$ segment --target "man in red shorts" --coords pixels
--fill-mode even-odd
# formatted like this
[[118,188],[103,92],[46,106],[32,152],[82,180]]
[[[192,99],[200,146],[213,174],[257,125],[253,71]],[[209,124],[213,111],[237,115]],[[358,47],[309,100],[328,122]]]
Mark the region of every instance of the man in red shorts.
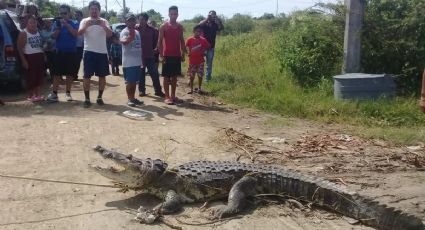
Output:
[[[181,62],[184,61],[186,52],[185,43],[183,36],[183,26],[177,22],[178,14],[178,6],[171,6],[169,9],[169,21],[162,24],[159,30],[158,48],[163,65],[162,66],[162,75],[164,79],[163,83],[165,95],[165,103],[169,105],[182,102],[176,96],[177,77],[181,74]],[[171,84],[171,94],[169,87]]]

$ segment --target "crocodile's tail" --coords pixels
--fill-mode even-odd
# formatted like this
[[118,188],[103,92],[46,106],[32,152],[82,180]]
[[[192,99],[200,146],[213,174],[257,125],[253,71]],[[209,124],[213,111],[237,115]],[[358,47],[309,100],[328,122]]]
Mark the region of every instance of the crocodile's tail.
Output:
[[377,201],[370,199],[362,197],[357,194],[353,197],[354,203],[352,207],[352,210],[348,210],[353,214],[353,217],[359,220],[363,223],[367,225],[376,227],[380,229],[397,230],[425,230],[425,225],[421,219],[413,215],[405,213],[392,207],[388,207],[387,205],[381,204]]
[[393,230],[425,230],[425,226],[422,220],[414,215],[408,214],[396,209],[380,203],[378,201],[366,198],[354,192],[349,191],[344,187],[339,186],[330,182],[322,180],[313,184],[317,186],[311,197],[312,202],[324,207],[331,209],[344,215],[355,219],[366,225],[378,228],[378,229]]
[[353,191],[348,190],[345,186],[341,186],[318,177],[303,174],[296,171],[284,169],[277,167],[268,166],[265,173],[260,176],[260,182],[267,190],[261,192],[283,193],[300,200],[308,202],[355,219],[366,225],[386,230],[425,230],[425,225],[421,219],[413,215],[408,214],[394,208],[381,204],[375,200],[367,198]]

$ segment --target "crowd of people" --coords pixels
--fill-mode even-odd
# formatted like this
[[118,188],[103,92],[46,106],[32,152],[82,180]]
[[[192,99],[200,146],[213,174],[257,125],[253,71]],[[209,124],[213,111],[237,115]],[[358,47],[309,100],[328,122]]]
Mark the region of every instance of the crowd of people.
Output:
[[[202,92],[202,84],[204,76],[204,64],[206,59],[207,69],[205,77],[206,82],[211,80],[215,41],[217,32],[223,29],[223,24],[217,16],[215,11],[210,11],[207,18],[193,28],[193,35],[185,40],[183,34],[183,27],[177,20],[179,13],[177,5],[169,7],[169,18],[158,29],[153,26],[154,22],[150,22],[148,14],[142,13],[137,16],[131,13],[125,15],[126,28],[118,34],[114,34],[107,20],[100,16],[101,7],[99,1],[93,0],[88,5],[88,17],[84,18],[82,11],[77,11],[72,15],[71,8],[67,5],[60,5],[57,17],[52,20],[43,20],[39,15],[37,7],[33,4],[25,7],[24,12],[20,19],[21,31],[18,37],[17,45],[23,71],[26,78],[28,90],[28,100],[35,102],[46,100],[50,102],[59,102],[58,92],[61,81],[65,77],[65,93],[64,97],[66,101],[74,101],[71,93],[73,81],[77,80],[81,61],[83,62],[83,77],[84,101],[83,105],[87,108],[91,106],[90,89],[91,77],[98,76],[99,87],[96,102],[99,106],[104,104],[103,98],[106,82],[106,78],[110,73],[109,64],[113,75],[120,75],[120,66],[122,66],[122,73],[125,80],[128,106],[136,106],[144,103],[135,97],[138,88],[140,98],[147,95],[145,84],[147,71],[152,80],[154,95],[163,98],[165,103],[171,105],[183,102],[176,95],[177,77],[182,75],[182,64],[188,55],[189,63],[187,73],[190,79],[190,94],[197,92]],[[52,79],[51,91],[46,98],[40,92],[47,67]],[[161,74],[163,78],[162,87],[160,80],[159,63],[163,63]],[[198,87],[194,89],[194,77],[198,75]],[[110,47],[107,47],[107,39],[111,40]]]

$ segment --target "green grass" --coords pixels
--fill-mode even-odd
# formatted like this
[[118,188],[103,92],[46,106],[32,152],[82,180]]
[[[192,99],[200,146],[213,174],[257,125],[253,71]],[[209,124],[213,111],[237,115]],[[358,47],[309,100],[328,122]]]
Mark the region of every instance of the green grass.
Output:
[[279,71],[279,65],[273,53],[276,34],[272,32],[258,31],[247,34],[219,37],[217,43],[213,77],[214,81],[206,88],[219,97],[230,103],[291,117],[303,118],[318,121],[345,124],[356,128],[352,131],[369,138],[379,138],[399,143],[412,143],[425,140],[425,133],[417,130],[425,130],[425,116],[419,111],[416,98],[398,98],[394,100],[360,101],[336,101],[333,96],[333,82],[323,81],[321,85],[315,88],[309,89],[302,88],[293,81],[290,74]]

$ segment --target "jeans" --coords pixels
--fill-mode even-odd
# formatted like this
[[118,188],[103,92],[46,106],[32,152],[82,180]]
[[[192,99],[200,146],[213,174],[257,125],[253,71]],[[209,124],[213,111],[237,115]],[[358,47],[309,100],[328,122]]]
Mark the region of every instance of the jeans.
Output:
[[159,78],[159,73],[157,68],[156,67],[155,63],[154,58],[147,58],[143,60],[143,66],[140,77],[139,82],[138,88],[140,93],[146,93],[145,81],[146,81],[145,77],[146,73],[146,67],[152,80],[152,81],[155,92],[155,94],[160,94],[162,91]]
[[214,48],[210,48],[212,49],[207,50],[205,55],[206,57],[206,66],[207,64],[206,73],[206,80],[207,82],[211,80],[213,60],[214,58]]
[[111,64],[112,69],[112,73],[115,74],[119,74],[119,70],[120,58],[112,58],[112,66]]

